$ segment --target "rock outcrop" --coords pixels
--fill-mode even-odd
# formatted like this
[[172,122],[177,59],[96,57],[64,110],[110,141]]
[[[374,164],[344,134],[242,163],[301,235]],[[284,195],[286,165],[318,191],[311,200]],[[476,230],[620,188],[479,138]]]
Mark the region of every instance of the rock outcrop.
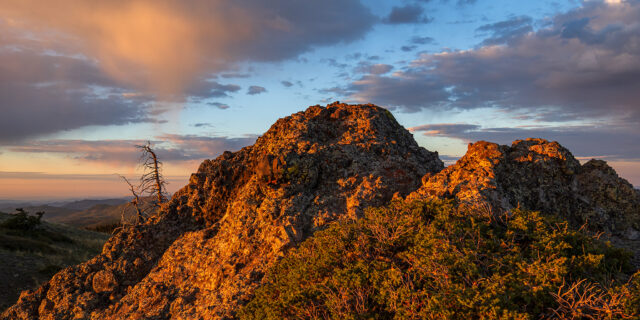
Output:
[[418,146],[409,132],[399,125],[387,110],[371,105],[347,105],[336,103],[325,107],[316,106],[277,121],[254,145],[234,153],[226,152],[216,159],[202,163],[197,173],[193,174],[188,185],[175,194],[161,209],[158,216],[141,225],[121,230],[108,241],[100,255],[83,264],[65,269],[37,290],[23,293],[17,303],[3,314],[4,319],[210,319],[231,317],[239,305],[248,299],[268,268],[289,249],[331,221],[342,218],[356,218],[366,206],[382,205],[394,196],[405,196],[420,186],[420,177],[444,169],[436,154]]
[[467,153],[453,165],[436,174],[428,174],[423,177],[423,185],[407,198],[454,198],[463,204],[482,207],[488,204],[487,209],[502,211],[520,207],[558,215],[578,226],[585,224],[594,230],[603,231],[613,236],[634,241],[640,234],[640,197],[629,182],[619,177],[613,169],[602,160],[590,160],[582,166],[567,149],[555,142],[531,138],[524,140],[517,140],[510,146],[481,141],[469,145]]
[[179,191],[147,223],[122,229],[108,241],[101,254],[85,263],[62,270],[36,291],[24,291],[18,302],[2,314],[2,319],[219,319],[233,317],[239,306],[248,301],[270,267],[290,249],[332,221],[357,218],[366,207],[383,205],[396,196],[409,199],[453,198],[463,205],[479,206],[484,210],[503,211],[519,206],[559,215],[578,226],[587,223],[592,229],[604,231],[634,250],[637,246],[628,244],[640,237],[640,193],[603,161],[593,160],[581,165],[568,150],[556,143],[540,139],[517,140],[510,147],[482,141],[470,145],[467,154],[446,170],[436,154],[418,146],[409,132],[399,125],[387,110],[371,105],[348,105],[336,103],[324,107],[316,106],[277,121],[254,145],[234,153],[226,152],[214,160],[204,161],[185,187]]

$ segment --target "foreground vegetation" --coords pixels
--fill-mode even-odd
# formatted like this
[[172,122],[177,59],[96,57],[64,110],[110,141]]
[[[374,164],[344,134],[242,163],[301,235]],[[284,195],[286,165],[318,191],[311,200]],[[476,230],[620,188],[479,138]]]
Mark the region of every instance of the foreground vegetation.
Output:
[[109,235],[41,221],[42,213],[36,215],[20,210],[15,214],[0,213],[0,311],[16,302],[21,290],[33,289],[43,282],[48,280],[54,274],[65,267],[83,262],[98,254]]
[[566,223],[533,211],[517,210],[499,216],[485,211],[461,210],[452,202],[421,202],[405,203],[397,200],[386,207],[367,210],[362,219],[341,221],[307,239],[300,247],[292,251],[267,273],[264,284],[239,314],[240,319],[286,319],[309,318],[354,319],[524,319],[556,318],[569,319],[636,319],[640,313],[640,272],[632,276],[633,269],[629,262],[630,254],[571,227]]

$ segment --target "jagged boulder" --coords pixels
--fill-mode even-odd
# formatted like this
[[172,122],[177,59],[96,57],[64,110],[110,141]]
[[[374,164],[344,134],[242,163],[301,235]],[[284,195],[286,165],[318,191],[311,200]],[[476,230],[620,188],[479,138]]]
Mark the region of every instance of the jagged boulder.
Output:
[[158,216],[143,225],[127,228],[114,235],[105,246],[101,255],[83,264],[63,270],[34,292],[24,292],[19,301],[1,316],[5,319],[210,319],[232,317],[238,306],[250,298],[268,268],[291,248],[331,221],[358,217],[365,207],[383,205],[395,195],[405,196],[420,186],[420,177],[444,169],[436,154],[418,146],[409,132],[399,125],[387,110],[371,105],[348,105],[336,103],[326,107],[316,106],[277,121],[254,145],[234,153],[226,152],[214,160],[203,162],[188,184],[174,195],[161,209]]
[[481,141],[469,145],[467,153],[453,165],[436,174],[428,174],[423,177],[423,185],[407,198],[456,198],[461,204],[483,207],[488,210],[501,211],[507,210],[520,206],[525,208],[559,215],[578,226],[586,224],[594,230],[604,231],[612,235],[633,240],[639,236],[640,224],[640,197],[631,184],[617,175],[614,169],[601,160],[593,160],[581,165],[568,150],[556,142],[552,142],[542,139],[529,138],[525,140],[517,140],[510,146]]

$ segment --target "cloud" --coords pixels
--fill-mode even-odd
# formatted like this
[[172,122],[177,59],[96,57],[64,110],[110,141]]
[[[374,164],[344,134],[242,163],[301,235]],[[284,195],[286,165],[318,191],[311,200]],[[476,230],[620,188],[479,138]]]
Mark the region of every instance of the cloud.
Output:
[[428,23],[432,21],[432,18],[427,17],[423,15],[424,9],[419,5],[410,4],[400,7],[396,7],[394,6],[389,14],[384,20],[385,23],[392,24],[405,24],[424,23]]
[[120,125],[143,122],[155,122],[149,96],[132,93],[121,87],[103,73],[95,62],[85,57],[59,53],[43,53],[43,44],[38,40],[23,39],[16,36],[15,31],[0,19],[0,145],[59,131],[74,129],[90,125]]
[[286,87],[290,87],[293,86],[293,83],[289,81],[281,81],[281,84]]
[[223,110],[230,108],[227,104],[225,104],[218,102],[209,102],[206,104]]
[[266,88],[259,86],[250,86],[248,89],[247,94],[250,95],[255,95],[267,92]]
[[57,179],[80,180],[108,180],[121,179],[113,174],[55,174],[40,172],[14,172],[0,171],[0,179],[9,179],[32,180],[45,180]]
[[214,137],[191,135],[168,134],[157,137],[160,141],[165,141],[173,146],[160,149],[159,155],[164,154],[167,161],[176,160],[199,160],[209,158],[213,158],[225,151],[236,151],[246,146],[251,145],[256,141],[259,135],[249,135],[242,137]]
[[412,51],[418,47],[414,45],[408,45],[410,46],[404,45],[406,46],[401,46],[401,48],[400,49],[405,52],[409,52]]
[[518,16],[507,20],[481,26],[476,29],[476,32],[483,34],[489,34],[490,36],[482,41],[482,45],[491,45],[508,43],[509,41],[517,39],[533,31],[532,23],[533,21],[531,17],[525,16]]
[[364,102],[372,102],[394,108],[399,108],[403,111],[416,112],[424,108],[439,109],[449,109],[451,105],[447,104],[449,95],[445,87],[437,77],[429,76],[426,72],[399,71],[391,75],[366,75],[348,85],[347,88],[334,88],[334,92],[339,92],[345,96],[349,96],[353,100]]
[[467,143],[482,140],[510,145],[513,140],[535,137],[558,141],[579,157],[593,157],[616,161],[635,160],[640,160],[640,146],[637,142],[637,138],[640,134],[640,128],[632,126],[622,127],[614,127],[603,125],[554,126],[540,127],[495,127],[484,128],[479,125],[462,123],[450,124],[429,124],[408,128],[413,132],[420,132],[425,135],[432,136],[448,137],[462,140]]
[[229,97],[229,94],[237,92],[242,89],[239,85],[231,84],[222,84],[214,80],[206,79],[193,84],[186,89],[186,93],[191,97],[197,99],[216,98],[225,97]]
[[436,135],[441,136],[447,136],[459,138],[461,134],[463,134],[480,129],[479,125],[470,124],[450,123],[445,123],[441,124],[430,124],[412,127],[408,128],[409,132],[421,132],[425,135],[434,136]]
[[252,75],[248,73],[224,73],[219,75],[223,78],[248,78]]
[[38,0],[7,0],[0,3],[0,16],[10,20],[24,32],[36,37],[62,39],[80,53],[97,61],[100,68],[119,82],[137,89],[167,94],[181,93],[190,85],[209,74],[230,69],[234,64],[244,61],[277,61],[293,58],[317,46],[330,45],[359,39],[370,29],[377,19],[359,0],[302,1],[290,0],[258,0],[254,1],[210,0],[179,1],[121,0],[90,2],[79,0],[51,0],[44,6]]
[[[597,2],[585,2],[582,7],[554,17],[546,27],[535,32],[518,32],[505,43],[500,45],[486,45],[472,50],[443,52],[436,54],[423,54],[405,68],[390,75],[365,75],[344,88],[353,100],[380,103],[409,112],[416,112],[424,109],[439,110],[461,110],[485,107],[499,109],[516,114],[529,114],[538,120],[563,121],[570,118],[574,119],[615,118],[620,122],[638,124],[640,117],[640,110],[637,103],[640,99],[640,47],[637,42],[640,31],[640,2],[625,2],[614,5]],[[485,25],[484,30],[491,31],[491,36],[509,35],[509,25],[523,26],[523,23]]]
[[435,39],[431,37],[425,36],[419,37],[421,36],[415,36],[411,39],[411,43],[416,44],[424,45],[425,44],[430,44],[435,42]]
[[[143,145],[147,141],[139,140],[58,140],[44,140],[30,141],[22,144],[7,147],[8,151],[22,153],[48,153],[63,154],[72,159],[83,161],[97,162],[114,165],[129,165],[138,163],[139,152],[135,149],[135,145]],[[242,137],[213,137],[190,135],[167,134],[157,137],[153,142],[155,151],[163,162],[175,162],[207,159],[215,157],[225,151],[235,151],[254,142],[258,137],[253,135]]]
[[362,61],[354,68],[354,72],[356,73],[369,74],[373,74],[377,75],[384,74],[390,72],[393,68],[393,66],[386,64],[373,64],[367,61]]

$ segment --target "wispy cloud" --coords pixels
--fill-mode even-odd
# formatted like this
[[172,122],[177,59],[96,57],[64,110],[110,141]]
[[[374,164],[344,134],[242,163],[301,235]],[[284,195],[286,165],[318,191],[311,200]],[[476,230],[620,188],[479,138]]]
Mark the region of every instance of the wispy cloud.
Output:
[[255,86],[250,86],[247,91],[247,94],[250,95],[255,95],[267,92],[266,88],[259,86],[257,86],[253,85]]
[[149,96],[132,94],[103,73],[95,61],[81,56],[74,56],[69,53],[62,54],[43,54],[46,48],[42,42],[36,39],[24,39],[17,37],[16,30],[0,19],[0,144],[18,141],[25,138],[38,136],[58,131],[74,129],[90,125],[118,125],[154,121]]
[[385,23],[392,24],[407,24],[424,23],[428,23],[432,21],[432,18],[427,17],[424,13],[423,7],[417,4],[408,4],[403,6],[394,6],[388,16],[384,20]]
[[618,119],[623,122],[637,124],[640,119],[640,109],[636,106],[640,98],[640,51],[636,44],[640,27],[637,22],[640,18],[640,2],[622,2],[616,5],[593,1],[584,3],[581,7],[553,17],[545,28],[530,33],[529,18],[521,17],[481,27],[481,31],[490,32],[488,42],[501,45],[484,45],[472,50],[424,54],[401,70],[389,75],[366,75],[343,88],[351,93],[350,98],[359,101],[373,101],[409,112],[424,110],[460,110],[489,107],[516,113],[529,113],[535,116],[540,110],[540,120],[551,121],[605,117]]
[[37,35],[47,29],[47,37],[65,37],[66,42],[73,42],[80,53],[99,61],[100,68],[113,78],[132,86],[162,93],[179,93],[204,75],[231,69],[235,63],[242,61],[276,61],[295,57],[315,46],[347,42],[360,38],[377,20],[358,0],[301,1],[280,0],[276,1],[263,0],[246,2],[226,0],[202,0],[188,1],[170,0],[161,2],[150,0],[89,2],[78,0],[51,0],[44,6],[37,0],[8,0],[0,2],[0,15],[17,22],[24,31]]
[[473,142],[482,140],[505,144],[510,144],[513,140],[535,137],[558,141],[579,157],[605,157],[609,160],[620,161],[640,161],[640,146],[637,142],[637,138],[640,134],[640,129],[631,126],[625,127],[612,127],[605,125],[551,126],[541,127],[483,127],[477,124],[455,123],[445,123],[443,124],[428,124],[409,128],[410,131],[429,136],[447,137],[461,140],[465,142]]
[[[142,140],[99,140],[95,141],[83,140],[37,140],[7,147],[8,151],[20,153],[50,153],[61,154],[71,159],[101,163],[115,166],[136,164],[138,160],[138,153],[135,147],[147,143]],[[200,160],[216,157],[224,151],[236,151],[255,142],[257,136],[235,137],[215,137],[188,135],[167,134],[157,137],[152,143],[160,159],[165,162],[174,162]]]

